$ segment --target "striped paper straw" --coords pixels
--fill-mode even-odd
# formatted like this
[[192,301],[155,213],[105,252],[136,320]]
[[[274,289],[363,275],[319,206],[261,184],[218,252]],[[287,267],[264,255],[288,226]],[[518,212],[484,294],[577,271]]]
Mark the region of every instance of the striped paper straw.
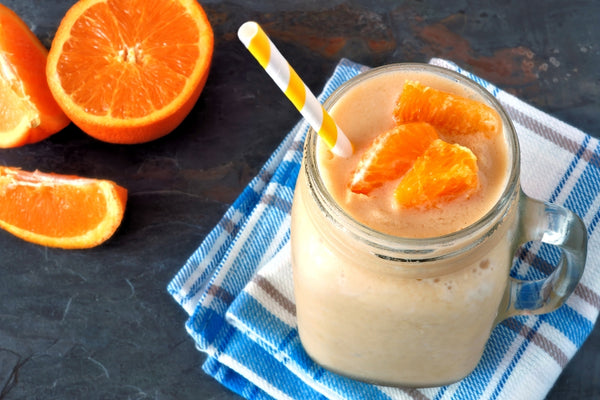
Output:
[[265,70],[313,128],[326,143],[334,154],[344,157],[350,156],[353,152],[353,146],[343,132],[309,89],[271,41],[261,27],[255,22],[250,21],[243,24],[238,31],[238,37]]

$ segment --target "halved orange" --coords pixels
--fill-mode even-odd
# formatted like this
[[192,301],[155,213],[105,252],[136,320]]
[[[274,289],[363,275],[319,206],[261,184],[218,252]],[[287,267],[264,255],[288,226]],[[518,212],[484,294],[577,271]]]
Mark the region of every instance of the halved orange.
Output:
[[438,90],[413,81],[407,81],[398,99],[394,112],[394,118],[397,123],[403,123],[420,121],[429,123],[448,132],[459,134],[473,134],[479,132],[490,138],[500,132],[502,124],[499,114],[492,108],[478,101]]
[[46,73],[50,88],[56,100],[73,122],[89,135],[106,142],[129,144],[146,142],[163,136],[175,129],[191,111],[206,83],[212,58],[214,42],[212,28],[203,9],[196,0],[80,0],[70,8],[59,25],[49,53]]
[[423,154],[429,146],[438,136],[434,127],[427,123],[410,123],[396,126],[390,130],[376,137],[369,147],[362,155],[352,176],[349,187],[352,192],[366,194],[390,180],[398,179],[410,168],[418,157]]
[[16,147],[40,141],[61,130],[68,125],[70,121],[55,101],[48,87],[45,77],[45,70],[48,51],[19,16],[9,8],[0,3],[0,148],[7,148]]
[[127,190],[108,180],[92,179],[69,175],[24,171],[18,168],[0,167],[0,227],[20,238],[40,245],[70,249],[78,249],[94,247],[102,243],[112,236],[122,221],[127,199]]
[[411,169],[403,176],[394,193],[397,204],[405,208],[429,208],[434,207],[441,203],[455,199],[461,196],[467,197],[477,190],[479,185],[477,159],[471,150],[458,144],[451,144],[437,138],[423,154],[416,160]]

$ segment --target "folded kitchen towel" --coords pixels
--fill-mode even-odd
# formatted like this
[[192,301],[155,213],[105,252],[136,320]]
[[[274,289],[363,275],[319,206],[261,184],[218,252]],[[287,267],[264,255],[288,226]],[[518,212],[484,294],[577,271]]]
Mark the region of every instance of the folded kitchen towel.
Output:
[[[450,62],[434,58],[430,63],[461,72],[486,88],[503,104],[514,123],[521,143],[522,161],[521,181],[524,191],[533,197],[565,206],[581,216],[586,225],[589,237],[589,250],[585,273],[574,293],[559,310],[546,315],[514,317],[503,322],[494,329],[479,365],[469,376],[452,385],[422,389],[391,388],[362,383],[331,373],[312,362],[302,348],[297,332],[290,260],[290,211],[296,178],[299,170],[307,125],[303,120],[290,132],[269,160],[169,284],[168,291],[190,315],[185,327],[200,350],[209,354],[203,369],[224,385],[244,397],[252,399],[543,399],[562,370],[593,329],[600,307],[600,233],[597,228],[600,221],[600,149],[598,140],[528,105]],[[549,265],[556,265],[558,256],[552,246],[529,246],[518,255],[512,270],[512,275],[526,280],[547,275]],[[319,97],[322,101],[343,82],[365,70],[364,66],[342,59]]]

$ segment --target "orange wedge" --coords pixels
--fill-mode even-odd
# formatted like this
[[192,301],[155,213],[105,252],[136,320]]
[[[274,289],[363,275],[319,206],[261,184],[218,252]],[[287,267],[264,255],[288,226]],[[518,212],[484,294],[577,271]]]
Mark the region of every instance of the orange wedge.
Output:
[[89,135],[106,142],[129,144],[146,142],[164,136],[176,128],[191,111],[206,83],[212,58],[214,42],[212,28],[203,9],[196,0],[80,0],[69,9],[58,28],[49,53],[46,72],[49,86],[56,100],[73,122]]
[[127,197],[127,191],[113,182],[105,180],[89,179],[75,176],[23,171],[17,168],[0,167],[0,227],[20,238],[40,245],[70,249],[79,249],[97,246],[111,237],[121,223],[124,213]]
[[404,86],[394,110],[394,119],[398,124],[418,121],[427,122],[448,132],[459,134],[467,134],[482,133],[487,137],[492,137],[500,132],[502,124],[500,117],[494,109],[480,102],[434,89],[412,81],[407,81]]
[[387,181],[400,178],[413,164],[418,157],[423,154],[429,146],[438,136],[434,127],[427,123],[410,123],[397,126],[387,132],[376,137],[369,147],[361,157],[353,174],[349,186],[350,190],[355,193],[369,194],[373,189],[381,186]]
[[18,15],[4,5],[0,4],[0,148],[10,148],[38,142],[61,130],[68,125],[70,121],[55,101],[48,87],[45,77],[45,68],[48,51]]
[[477,159],[470,149],[456,144],[451,144],[437,138],[430,146],[415,162],[410,170],[403,176],[394,193],[397,204],[405,208],[429,208],[434,207],[441,203],[455,199],[461,196],[468,196],[478,189],[479,185]]

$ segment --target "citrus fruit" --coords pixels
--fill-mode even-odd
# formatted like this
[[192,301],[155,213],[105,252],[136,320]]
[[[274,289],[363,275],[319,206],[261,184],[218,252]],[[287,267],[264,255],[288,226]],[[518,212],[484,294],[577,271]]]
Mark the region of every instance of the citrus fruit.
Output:
[[397,204],[405,208],[431,208],[443,202],[452,200],[462,196],[468,196],[479,187],[477,159],[471,150],[458,144],[451,144],[439,139],[435,139],[422,156],[418,157],[412,166],[401,179],[394,193]]
[[106,142],[128,144],[141,143],[156,139],[174,130],[191,111],[206,83],[212,58],[214,42],[212,28],[203,9],[196,0],[80,0],[69,9],[59,26],[49,52],[46,72],[49,86],[56,100],[73,122],[89,135]]
[[40,245],[70,249],[89,248],[100,244],[113,235],[123,219],[128,191],[111,181],[85,178],[69,175],[63,175],[38,172],[29,172],[9,167],[0,167],[0,227],[20,238]]
[[413,164],[418,157],[423,154],[432,142],[439,137],[433,126],[427,123],[410,123],[397,126],[375,138],[368,148],[362,155],[352,176],[349,187],[352,192],[366,194],[388,181],[400,178]]
[[420,121],[427,122],[448,132],[459,134],[467,134],[482,133],[487,137],[491,137],[499,133],[502,125],[500,117],[494,109],[478,101],[438,90],[413,81],[407,81],[397,101],[394,111],[394,118],[397,123],[403,123]]
[[69,120],[55,101],[48,87],[45,77],[45,68],[48,51],[28,27],[15,12],[0,3],[0,148],[7,148],[16,147],[40,141],[61,130],[69,124]]

